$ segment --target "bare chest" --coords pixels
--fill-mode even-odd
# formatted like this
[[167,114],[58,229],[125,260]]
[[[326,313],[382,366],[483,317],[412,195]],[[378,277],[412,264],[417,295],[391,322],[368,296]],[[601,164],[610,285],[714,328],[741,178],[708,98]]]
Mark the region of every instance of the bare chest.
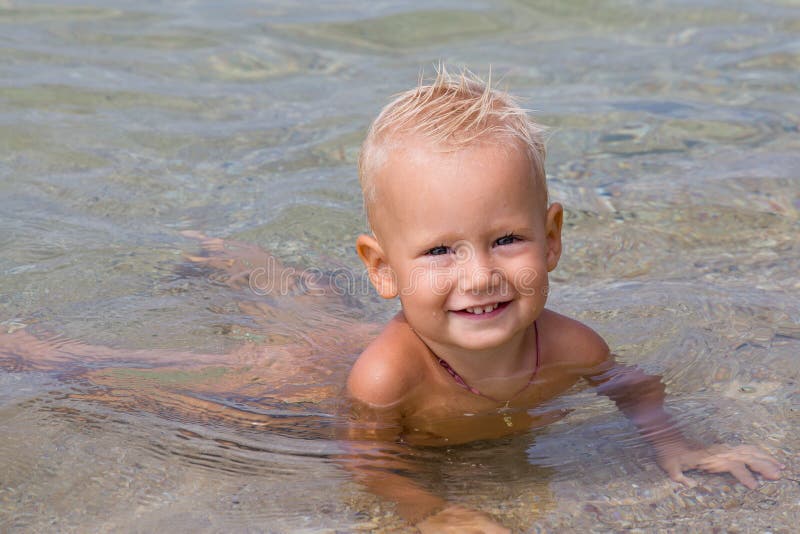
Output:
[[423,445],[448,445],[501,437],[548,425],[567,414],[562,410],[548,410],[541,405],[572,387],[578,379],[543,368],[539,374],[526,389],[504,403],[495,402],[470,392],[457,384],[445,382],[426,385],[424,391],[403,417],[403,437],[406,442]]

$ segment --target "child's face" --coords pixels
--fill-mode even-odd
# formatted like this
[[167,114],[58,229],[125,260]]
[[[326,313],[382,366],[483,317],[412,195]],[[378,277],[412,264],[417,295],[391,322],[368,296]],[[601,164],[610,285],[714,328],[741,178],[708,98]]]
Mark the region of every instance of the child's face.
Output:
[[[399,295],[407,321],[427,344],[477,350],[498,347],[512,340],[532,324],[545,305],[548,283],[547,273],[556,266],[560,252],[561,207],[556,203],[546,210],[542,192],[531,176],[531,166],[524,152],[512,146],[484,143],[455,152],[437,152],[424,142],[412,139],[393,151],[376,178],[377,193],[372,211],[378,251],[394,280],[383,286],[382,296]],[[360,240],[359,251],[364,256]]]

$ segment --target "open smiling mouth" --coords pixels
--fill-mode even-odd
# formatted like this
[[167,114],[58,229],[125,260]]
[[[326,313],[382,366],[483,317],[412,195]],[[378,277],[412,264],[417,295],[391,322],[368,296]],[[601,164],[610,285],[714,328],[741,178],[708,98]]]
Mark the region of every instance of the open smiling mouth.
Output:
[[498,302],[486,305],[469,307],[459,310],[455,310],[452,312],[462,316],[476,318],[487,318],[495,316],[501,313],[508,305],[512,301],[507,301],[503,302]]

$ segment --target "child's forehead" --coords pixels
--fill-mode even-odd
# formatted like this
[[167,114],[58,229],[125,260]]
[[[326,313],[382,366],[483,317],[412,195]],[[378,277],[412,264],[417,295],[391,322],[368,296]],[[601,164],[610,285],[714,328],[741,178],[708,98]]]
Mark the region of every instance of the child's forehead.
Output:
[[[405,213],[433,209],[445,215],[453,203],[468,204],[478,209],[489,208],[500,202],[511,208],[524,198],[533,201],[539,196],[531,165],[523,153],[511,154],[515,149],[494,143],[486,143],[456,150],[433,146],[417,140],[398,145],[389,155],[382,170],[378,174],[376,182],[375,208],[397,214],[402,220]],[[501,191],[517,196],[509,203],[507,193],[501,195]]]
[[420,133],[408,132],[390,136],[382,144],[389,160],[394,153],[406,157],[412,155],[418,158],[434,158],[453,157],[463,153],[480,149],[492,149],[505,152],[518,151],[526,154],[525,148],[519,140],[509,135],[499,133],[491,134],[485,133],[479,136],[472,135],[468,132],[464,132],[460,135],[456,135],[446,141],[436,141]]
[[[494,136],[476,140],[464,146],[441,145],[419,134],[384,140],[384,150],[365,197],[369,203],[368,213],[373,230],[380,225],[386,232],[392,227],[415,227],[417,220],[434,218],[441,223],[448,221],[447,213],[456,213],[461,205],[478,213],[496,212],[498,202],[507,206],[505,213],[521,211],[511,206],[530,211],[539,205],[546,206],[546,191],[538,178],[525,147],[515,140]],[[467,215],[463,210],[455,216],[463,217]]]
[[[447,194],[447,188],[443,191],[431,186],[441,181],[446,182],[455,174],[459,176],[469,172],[484,169],[485,182],[494,183],[505,178],[528,182],[533,177],[533,169],[524,148],[513,140],[505,139],[480,139],[463,146],[433,143],[420,136],[399,139],[387,145],[383,160],[383,167],[378,173],[379,188],[403,192],[408,192],[406,184],[424,182],[426,186],[423,191],[427,194]],[[518,170],[513,176],[507,176],[493,171],[498,164],[510,160],[519,161]]]
[[[376,188],[382,192],[406,196],[410,195],[445,196],[451,193],[453,187],[465,187],[464,177],[479,174],[484,177],[483,183],[472,185],[483,186],[511,179],[495,172],[498,162],[519,158],[522,154],[517,154],[517,158],[512,157],[513,146],[504,146],[499,143],[477,143],[464,147],[457,147],[436,145],[420,140],[405,140],[390,148],[385,156],[383,168],[377,173]],[[518,166],[519,170],[513,179],[527,181],[531,175],[531,168],[525,158],[523,163]]]

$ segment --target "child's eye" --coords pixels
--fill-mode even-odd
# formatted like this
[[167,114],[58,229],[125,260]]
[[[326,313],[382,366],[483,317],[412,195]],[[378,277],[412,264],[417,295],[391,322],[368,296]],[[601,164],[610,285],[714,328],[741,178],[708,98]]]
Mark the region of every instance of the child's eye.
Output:
[[434,247],[428,250],[425,254],[428,255],[434,256],[447,254],[449,252],[449,248],[444,245],[439,245],[441,246]]
[[502,237],[495,241],[495,244],[500,246],[512,244],[520,239],[517,235],[509,234]]

